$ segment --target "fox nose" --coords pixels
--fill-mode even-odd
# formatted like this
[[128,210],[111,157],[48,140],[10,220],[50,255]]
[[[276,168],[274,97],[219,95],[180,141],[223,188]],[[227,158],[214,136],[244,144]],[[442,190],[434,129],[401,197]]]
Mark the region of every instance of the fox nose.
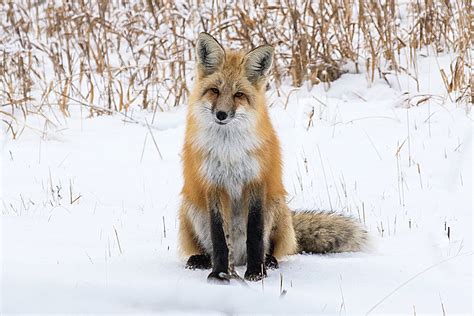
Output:
[[216,114],[217,119],[221,121],[224,121],[228,116],[228,114],[226,112],[222,111],[218,111]]

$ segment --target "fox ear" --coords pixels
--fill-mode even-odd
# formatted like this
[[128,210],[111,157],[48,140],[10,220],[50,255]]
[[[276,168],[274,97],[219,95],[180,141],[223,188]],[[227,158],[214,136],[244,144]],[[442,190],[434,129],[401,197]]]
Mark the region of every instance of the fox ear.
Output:
[[216,39],[207,33],[203,32],[199,34],[196,47],[196,53],[198,65],[199,69],[206,75],[212,74],[214,72],[221,66],[225,58],[225,52],[223,48]]
[[256,48],[252,50],[246,55],[245,68],[247,77],[249,81],[253,84],[257,82],[261,79],[267,76],[271,67],[273,60],[273,47],[268,45],[264,45]]

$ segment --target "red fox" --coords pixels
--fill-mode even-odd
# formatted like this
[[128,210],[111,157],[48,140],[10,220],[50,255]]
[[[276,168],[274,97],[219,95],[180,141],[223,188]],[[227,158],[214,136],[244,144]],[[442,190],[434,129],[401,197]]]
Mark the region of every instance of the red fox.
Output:
[[301,252],[316,253],[359,251],[367,240],[366,232],[352,219],[337,215],[319,212],[291,212],[286,203],[286,193],[282,181],[282,166],[279,140],[270,120],[265,97],[267,79],[273,60],[273,48],[265,44],[246,53],[224,49],[210,34],[200,33],[196,44],[197,65],[196,79],[189,101],[185,138],[182,155],[184,180],[182,192],[182,202],[179,212],[179,242],[181,251],[188,259],[186,267],[190,269],[213,269],[207,279],[211,281],[229,282],[229,268],[233,270],[233,265],[247,265],[245,280],[256,281],[266,277],[266,268],[278,268],[278,259],[284,256]]

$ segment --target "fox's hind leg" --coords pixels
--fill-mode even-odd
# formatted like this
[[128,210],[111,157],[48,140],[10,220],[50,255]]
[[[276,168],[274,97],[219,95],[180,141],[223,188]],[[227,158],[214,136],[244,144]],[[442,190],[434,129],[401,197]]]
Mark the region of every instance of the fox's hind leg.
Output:
[[291,212],[287,206],[285,201],[282,198],[281,200],[275,201],[272,205],[275,216],[274,226],[270,237],[271,247],[271,251],[270,255],[278,259],[287,255],[295,254],[297,250],[297,242],[293,225],[293,220]]
[[209,255],[205,254],[199,254],[197,255],[191,255],[187,261],[185,268],[193,270],[198,269],[210,269],[212,266],[211,259]]
[[188,269],[207,269],[211,268],[211,260],[209,255],[205,253],[205,252],[199,244],[198,238],[196,236],[194,228],[190,221],[191,211],[188,203],[183,202],[179,211],[179,240],[180,250],[183,255],[189,257],[185,267]]
[[277,259],[272,255],[270,254],[266,254],[265,259],[265,267],[268,269],[278,269],[279,267]]

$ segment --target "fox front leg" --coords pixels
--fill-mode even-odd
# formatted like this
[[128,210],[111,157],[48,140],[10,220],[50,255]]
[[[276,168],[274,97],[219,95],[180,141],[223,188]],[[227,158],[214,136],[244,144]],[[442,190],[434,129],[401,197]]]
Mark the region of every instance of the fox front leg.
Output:
[[217,194],[212,194],[209,200],[210,227],[212,246],[212,252],[211,256],[212,260],[212,271],[208,277],[208,281],[212,282],[227,283],[231,282],[225,277],[228,275],[229,257],[229,252],[224,231],[224,225],[222,215],[223,207],[221,200]]
[[264,213],[264,194],[262,186],[258,185],[256,186],[252,186],[249,191],[249,207],[247,229],[247,270],[245,273],[245,279],[252,281],[256,281],[260,280],[264,277],[266,277],[266,271],[264,263]]

